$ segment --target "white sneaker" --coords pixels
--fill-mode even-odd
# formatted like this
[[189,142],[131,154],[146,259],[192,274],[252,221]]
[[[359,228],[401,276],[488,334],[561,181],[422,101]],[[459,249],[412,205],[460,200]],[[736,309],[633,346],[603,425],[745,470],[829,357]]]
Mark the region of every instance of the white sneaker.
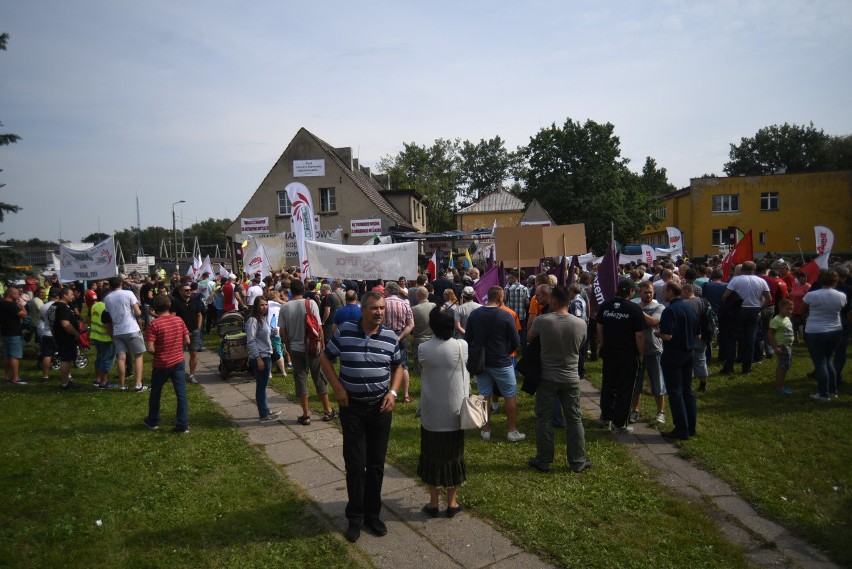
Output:
[[509,442],[518,442],[524,440],[527,436],[523,433],[517,430],[512,431],[507,434],[507,438]]
[[629,434],[633,433],[634,429],[632,426],[620,427],[614,426],[613,424],[612,429],[611,429],[613,433],[618,435],[625,434]]
[[629,423],[637,423],[639,419],[639,415],[638,411],[631,411],[629,415],[629,420],[628,418]]
[[480,432],[481,438],[485,441],[490,441],[491,439],[491,432],[489,431],[481,430]]
[[662,424],[666,423],[665,422],[665,415],[663,412],[659,412],[661,413],[658,413],[656,419],[657,423]]
[[818,392],[810,395],[810,398],[814,400],[821,401],[830,401],[831,397],[829,396],[825,397],[821,396]]

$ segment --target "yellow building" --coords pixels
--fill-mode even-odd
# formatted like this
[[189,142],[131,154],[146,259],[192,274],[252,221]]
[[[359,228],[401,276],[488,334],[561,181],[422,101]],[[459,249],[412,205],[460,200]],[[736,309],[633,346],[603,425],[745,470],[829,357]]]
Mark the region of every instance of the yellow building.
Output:
[[644,244],[667,246],[666,226],[678,227],[682,232],[685,250],[688,256],[716,255],[725,242],[729,227],[737,227],[745,232],[752,231],[754,255],[758,257],[768,252],[787,255],[799,254],[799,245],[806,256],[815,254],[816,247],[813,227],[818,224],[832,229],[835,238],[833,251],[837,253],[852,253],[852,171],[707,178],[691,178],[689,187],[663,196],[660,217],[664,220],[655,226],[646,228],[641,237]]

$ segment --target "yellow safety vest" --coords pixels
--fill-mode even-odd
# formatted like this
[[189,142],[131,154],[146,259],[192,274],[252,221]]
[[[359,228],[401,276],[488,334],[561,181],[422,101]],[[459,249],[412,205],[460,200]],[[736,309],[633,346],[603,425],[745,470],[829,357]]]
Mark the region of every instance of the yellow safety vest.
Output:
[[90,339],[106,342],[111,342],[112,340],[111,336],[107,333],[105,326],[102,321],[102,316],[105,311],[105,303],[101,301],[97,301],[90,309],[91,320],[90,327]]

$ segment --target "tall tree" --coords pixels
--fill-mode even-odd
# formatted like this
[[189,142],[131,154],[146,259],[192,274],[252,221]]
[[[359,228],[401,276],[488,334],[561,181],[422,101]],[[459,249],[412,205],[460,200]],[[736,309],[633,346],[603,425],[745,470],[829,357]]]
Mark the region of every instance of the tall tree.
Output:
[[507,150],[504,142],[498,135],[489,140],[482,139],[476,144],[466,140],[462,143],[460,151],[461,163],[461,185],[458,191],[461,206],[464,207],[501,188],[517,169],[522,156],[518,154]]
[[404,143],[402,151],[395,156],[386,155],[378,162],[378,168],[389,176],[389,187],[397,189],[414,189],[428,199],[427,226],[430,231],[441,231],[455,228],[454,219],[457,191],[461,181],[459,140],[437,139],[431,147],[414,143]]
[[729,160],[724,166],[724,170],[729,176],[746,175],[762,175],[785,172],[790,173],[813,172],[852,168],[852,147],[849,136],[834,137],[826,134],[822,129],[816,129],[811,122],[808,126],[792,124],[774,125],[762,128],[752,137],[742,137],[739,145],[730,144]]
[[531,140],[524,153],[528,163],[524,177],[525,185],[520,194],[528,201],[536,198],[559,224],[585,223],[587,246],[596,251],[603,251],[609,244],[611,223],[615,225],[616,238],[622,241],[637,240],[647,223],[654,221],[653,212],[662,189],[668,187],[664,169],[660,170],[652,159],[647,160],[641,177],[627,169],[628,159],[621,156],[619,139],[614,133],[614,127],[611,123],[601,124],[588,120],[583,125],[568,118],[560,128],[555,123],[539,131]]
[[[19,272],[10,268],[20,259],[20,255],[12,249],[2,248],[0,251],[0,277],[5,278],[9,278]],[[0,223],[3,222],[7,213],[17,213],[21,208],[16,205],[0,202]],[[21,138],[15,134],[7,133],[5,134],[0,134],[0,146],[6,146],[17,142]],[[4,33],[0,35],[0,50],[6,51],[7,47],[7,43],[10,37],[8,33]],[[6,183],[0,183],[0,189],[5,187]],[[3,127],[2,122],[0,122],[0,127]]]

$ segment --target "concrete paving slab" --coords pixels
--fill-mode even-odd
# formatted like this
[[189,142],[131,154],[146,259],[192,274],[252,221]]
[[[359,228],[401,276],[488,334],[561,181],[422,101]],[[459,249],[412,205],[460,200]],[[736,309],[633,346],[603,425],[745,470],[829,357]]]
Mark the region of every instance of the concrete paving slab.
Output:
[[785,529],[779,525],[771,521],[756,515],[751,516],[745,516],[736,518],[747,528],[767,541],[774,542],[780,536],[787,533]]
[[413,478],[409,477],[393,466],[385,464],[383,483],[383,495],[393,493],[399,490],[417,485],[417,481]]
[[[345,472],[345,464],[342,453],[342,445],[339,447],[330,447],[322,449],[318,449],[320,454],[339,469]],[[329,431],[321,431],[325,433]]]
[[751,516],[757,516],[758,514],[751,505],[738,496],[719,496],[713,497],[712,501],[723,511],[737,518],[743,518]]
[[523,552],[516,555],[509,557],[490,566],[490,569],[516,569],[520,567],[527,569],[545,569],[553,567],[546,563],[539,558],[526,552]]
[[268,445],[296,439],[296,435],[279,423],[272,425],[264,425],[265,428],[247,430],[246,436],[249,441],[255,444]]
[[306,489],[307,493],[317,504],[325,515],[332,519],[332,524],[341,531],[345,530],[348,523],[345,517],[345,508],[348,498],[345,479],[322,485],[316,485]]
[[266,445],[265,450],[270,459],[277,464],[286,465],[308,460],[317,457],[317,453],[312,450],[303,442],[297,439],[293,439],[277,443]]
[[285,471],[290,478],[298,483],[304,488],[309,489],[315,486],[322,486],[334,482],[345,481],[345,474],[333,465],[320,456],[314,458],[292,463],[285,467]]
[[342,433],[336,429],[323,429],[304,433],[301,438],[317,451],[321,450],[336,447],[338,448],[338,453],[342,455],[342,446],[343,440]]
[[281,419],[282,423],[293,429],[297,434],[302,435],[311,432],[324,429],[335,428],[335,421],[325,422],[321,420],[320,416],[314,415],[311,416],[311,423],[308,425],[300,425],[297,420],[301,413],[300,407],[298,412],[286,416],[282,414]]
[[256,404],[252,403],[244,403],[242,404],[227,406],[223,406],[227,413],[234,419],[259,419],[259,413]]
[[459,564],[400,521],[391,519],[385,520],[388,529],[388,534],[382,538],[375,537],[363,530],[357,545],[373,556],[374,564],[380,567],[396,568],[400,567],[458,568]]

